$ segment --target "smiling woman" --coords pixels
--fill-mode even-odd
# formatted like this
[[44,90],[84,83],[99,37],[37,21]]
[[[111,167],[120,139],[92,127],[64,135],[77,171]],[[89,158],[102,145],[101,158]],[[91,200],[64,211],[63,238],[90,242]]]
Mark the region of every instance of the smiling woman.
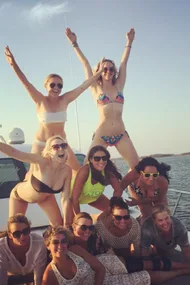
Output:
[[[123,54],[118,73],[114,61],[108,59],[104,59],[103,64],[103,70],[95,83],[91,85],[91,90],[95,100],[100,116],[100,121],[92,139],[91,147],[97,145],[101,145],[106,148],[109,146],[115,146],[120,154],[128,163],[130,168],[134,168],[137,163],[138,163],[139,159],[130,137],[128,133],[125,129],[124,123],[122,119],[124,100],[123,92],[126,79],[126,68],[135,35],[134,29],[131,29],[126,35],[127,42]],[[76,36],[68,27],[65,32],[69,41],[72,45],[78,57],[84,68],[86,78],[90,78],[93,74],[91,66],[79,47]],[[101,63],[99,63],[96,68],[96,72],[100,71]]]
[[[175,217],[170,215],[170,212],[168,207],[164,205],[158,205],[153,208],[152,216],[146,219],[142,227],[142,234],[141,241],[142,253],[144,256],[148,256],[151,254],[157,254],[164,257],[169,257],[173,260],[190,262],[190,246],[188,238],[188,234],[187,230],[180,220]],[[175,250],[177,245],[181,247],[181,252]],[[151,245],[155,246],[154,247],[154,251],[151,250]]]
[[[47,215],[49,220],[52,225],[66,225],[72,222],[69,212],[70,210],[70,201],[69,197],[71,177],[72,172],[70,167],[66,163],[68,156],[67,148],[68,149],[67,141],[60,136],[56,135],[48,139],[41,155],[37,154],[22,152],[4,143],[0,143],[0,151],[15,159],[32,164],[32,169],[28,180],[18,183],[13,189],[10,196],[9,205],[9,216],[15,215],[17,213],[21,213],[25,214],[29,203],[37,203]],[[64,222],[61,214],[54,195],[54,194],[61,193],[61,200]]]
[[141,215],[137,218],[141,224],[147,217],[151,216],[153,206],[159,204],[167,205],[167,195],[169,180],[169,172],[171,168],[170,166],[164,163],[159,163],[155,158],[151,157],[144,157],[135,167],[135,168],[125,175],[121,182],[121,188],[124,190],[127,186],[132,200],[127,201],[129,206],[133,206],[138,205],[141,212]]
[[102,211],[108,208],[109,204],[109,200],[103,193],[106,185],[111,184],[114,190],[114,196],[121,196],[120,186],[121,174],[117,170],[113,163],[110,159],[110,154],[101,144],[96,146],[92,147],[88,155],[88,163],[79,169],[75,179],[72,180],[72,190],[71,197],[73,204],[74,213],[77,214],[80,212],[80,204],[88,204]]
[[[80,86],[72,90],[61,95],[61,93],[63,86],[63,81],[61,76],[57,74],[49,74],[45,80],[44,85],[49,95],[45,96],[40,92],[30,83],[17,64],[13,55],[10,50],[8,46],[5,49],[5,55],[8,62],[12,67],[18,77],[23,84],[32,99],[36,105],[36,110],[40,125],[35,138],[35,141],[32,148],[32,153],[40,154],[43,149],[48,138],[55,135],[59,135],[66,139],[66,134],[64,130],[66,119],[67,121],[67,108],[69,104],[73,101],[93,83],[100,75],[102,71],[102,64],[99,71],[81,84]],[[67,163],[72,168],[74,175],[80,167],[80,165],[73,151],[68,144],[68,152],[69,154]]]

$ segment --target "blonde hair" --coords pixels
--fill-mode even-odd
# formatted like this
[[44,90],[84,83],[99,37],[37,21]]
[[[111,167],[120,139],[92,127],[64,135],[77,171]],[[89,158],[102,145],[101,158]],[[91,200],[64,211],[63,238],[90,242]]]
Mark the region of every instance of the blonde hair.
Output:
[[155,220],[157,215],[158,214],[163,212],[167,212],[170,216],[170,213],[171,215],[170,210],[167,205],[160,204],[155,206],[152,208],[152,219]]
[[[114,75],[112,79],[112,83],[113,85],[115,84],[118,77],[118,72],[116,67],[115,62],[109,59],[104,59],[103,62],[109,62],[113,65],[114,71]],[[101,85],[102,85],[102,76],[101,74],[97,80],[98,84]],[[94,71],[94,73],[98,71],[100,67],[100,61],[95,68]]]
[[63,83],[63,80],[61,76],[57,74],[50,74],[45,78],[44,82],[44,86],[46,89],[47,85],[47,84],[49,80],[50,79],[56,77],[60,78],[62,81]]
[[66,138],[65,140],[62,136],[58,135],[54,135],[47,139],[46,144],[42,152],[42,156],[47,157],[49,153],[49,151],[51,148],[51,142],[56,139],[60,139],[61,140],[65,143],[67,143]]
[[72,239],[72,235],[69,230],[68,230],[61,226],[54,227],[50,226],[49,225],[47,229],[43,234],[44,241],[47,247],[49,246],[51,241],[53,237],[57,235],[62,234],[65,236],[66,241],[68,245],[71,243]]

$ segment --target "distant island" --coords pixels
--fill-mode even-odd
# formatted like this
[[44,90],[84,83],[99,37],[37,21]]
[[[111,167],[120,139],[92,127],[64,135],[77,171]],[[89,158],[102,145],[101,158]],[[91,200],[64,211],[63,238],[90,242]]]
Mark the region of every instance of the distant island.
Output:
[[[186,153],[176,154],[154,154],[148,155],[140,156],[141,159],[145,157],[149,156],[157,158],[165,157],[180,156],[189,156],[190,154],[190,152],[184,152]],[[117,157],[119,158],[114,158],[114,160],[118,160],[123,158],[121,157]]]
[[[187,153],[175,154],[152,154],[149,156],[156,157],[163,157],[178,156],[185,156],[190,155],[190,152],[185,152]],[[141,158],[145,157],[146,156],[142,156]]]

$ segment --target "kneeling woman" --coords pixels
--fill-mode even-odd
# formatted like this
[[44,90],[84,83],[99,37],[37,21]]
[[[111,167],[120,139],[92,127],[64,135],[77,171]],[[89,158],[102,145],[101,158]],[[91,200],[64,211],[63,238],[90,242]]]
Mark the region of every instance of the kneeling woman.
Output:
[[73,180],[72,198],[74,213],[77,214],[80,212],[80,204],[88,204],[102,211],[106,210],[109,206],[109,199],[103,194],[105,186],[109,184],[113,187],[114,191],[113,196],[121,196],[122,192],[120,190],[120,184],[119,180],[122,179],[121,175],[117,170],[115,166],[110,159],[110,155],[108,151],[101,145],[96,146],[92,147],[88,155],[88,163],[80,168],[74,181]]
[[62,225],[63,222],[61,213],[56,201],[54,194],[59,193],[62,195],[61,199],[64,217],[64,225],[69,224],[69,217],[70,201],[69,197],[71,176],[71,168],[66,164],[67,156],[67,144],[61,136],[53,136],[48,139],[44,149],[42,155],[22,152],[4,143],[0,143],[0,151],[1,151],[9,156],[21,161],[31,163],[32,165],[32,170],[30,173],[30,178],[26,181],[18,183],[13,189],[10,196],[9,205],[9,216],[13,216],[17,213],[21,213],[25,214],[29,203],[37,203],[47,215],[49,220],[52,225]]
[[8,281],[8,272],[11,273],[10,278],[10,282],[13,277],[12,275],[16,275],[21,278],[29,274],[34,273],[34,277],[35,285],[41,285],[42,279],[43,274],[47,263],[47,251],[42,237],[35,233],[30,233],[30,223],[24,215],[20,214],[16,214],[16,215],[9,218],[7,227],[7,231],[0,236],[0,274],[1,284],[6,285]]

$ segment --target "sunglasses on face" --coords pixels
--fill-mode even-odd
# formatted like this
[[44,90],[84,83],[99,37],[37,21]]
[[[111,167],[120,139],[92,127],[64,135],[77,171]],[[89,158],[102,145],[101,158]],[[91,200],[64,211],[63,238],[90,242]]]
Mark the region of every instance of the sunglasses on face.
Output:
[[104,67],[103,70],[104,73],[108,73],[106,72],[110,71],[108,72],[113,73],[115,71],[114,67]]
[[159,176],[159,172],[152,173],[150,172],[151,173],[141,171],[141,172],[145,178],[151,178],[149,177],[157,178]]
[[95,228],[95,226],[93,225],[88,226],[86,225],[80,225],[76,224],[79,226],[81,227],[79,228],[83,231],[87,231],[85,230],[89,229],[89,231],[93,231]]
[[25,228],[21,231],[17,230],[19,231],[13,231],[15,232],[11,233],[14,238],[20,238],[22,234],[23,235],[26,236],[30,234],[30,227],[26,227],[28,228]]
[[106,156],[95,156],[93,157],[94,161],[99,162],[102,158],[102,161],[107,161],[108,159],[109,158],[105,155]]
[[69,146],[68,145],[67,143],[62,143],[60,144],[55,144],[51,146],[53,150],[57,150],[56,151],[60,149],[65,149]]
[[117,215],[113,215],[115,219],[115,220],[120,221],[123,219],[125,220],[129,220],[130,219],[130,215],[123,215],[125,216]]
[[50,83],[50,85],[49,85],[51,89],[55,87],[56,86],[60,89],[64,88],[63,87],[63,84],[59,83],[58,84],[54,83]]
[[60,240],[53,240],[50,242],[54,245],[57,245],[62,244],[60,245],[67,244],[67,240],[65,239],[61,239],[63,240],[58,241]]

